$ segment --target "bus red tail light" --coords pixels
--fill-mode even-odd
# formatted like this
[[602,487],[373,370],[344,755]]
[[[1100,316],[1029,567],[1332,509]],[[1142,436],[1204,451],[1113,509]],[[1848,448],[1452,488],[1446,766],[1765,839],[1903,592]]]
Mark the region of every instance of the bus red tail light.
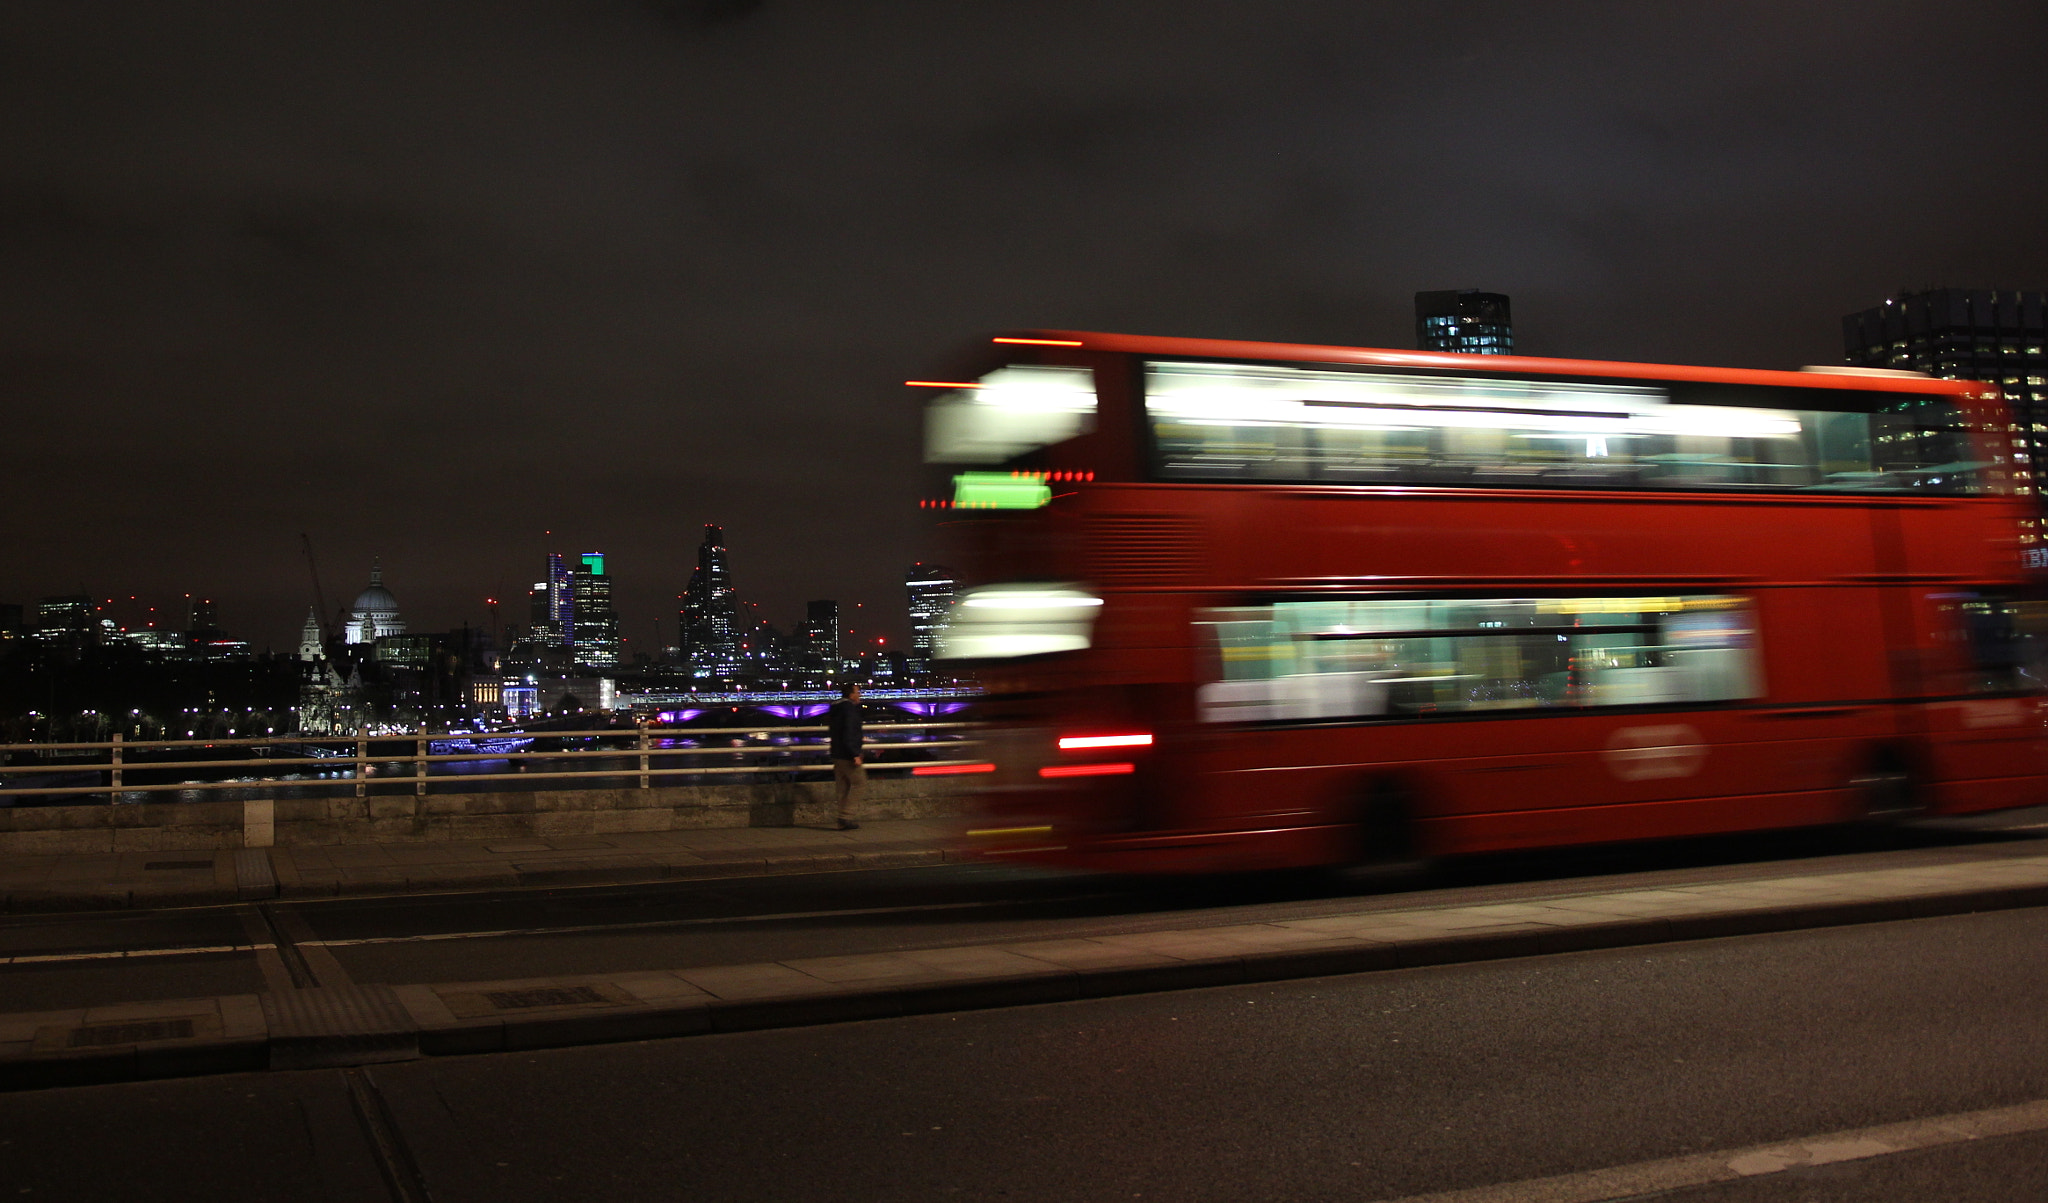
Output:
[[992,762],[960,764],[943,764],[920,766],[912,770],[912,776],[958,775],[995,772],[996,767]]
[[1062,737],[1058,741],[1058,747],[1064,751],[1135,747],[1150,747],[1155,739],[1149,732],[1111,735]]
[[1043,778],[1058,778],[1131,774],[1135,772],[1135,764],[1128,762],[1080,764],[1046,766],[1039,769],[1039,776]]

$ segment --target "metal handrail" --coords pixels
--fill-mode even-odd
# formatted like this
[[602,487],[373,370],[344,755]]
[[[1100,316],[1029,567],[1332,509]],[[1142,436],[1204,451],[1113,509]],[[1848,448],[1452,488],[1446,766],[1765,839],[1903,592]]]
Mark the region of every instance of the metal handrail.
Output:
[[[826,726],[754,727],[688,728],[646,726],[578,731],[419,732],[344,736],[280,736],[144,741],[113,740],[85,743],[0,745],[0,752],[109,749],[108,759],[50,764],[0,766],[10,776],[43,773],[108,772],[106,785],[0,787],[0,797],[264,789],[286,784],[269,775],[256,780],[124,784],[122,775],[139,771],[273,768],[347,764],[344,779],[353,778],[358,796],[364,796],[370,764],[411,764],[416,794],[427,794],[431,764],[498,760],[543,761],[638,757],[639,766],[565,771],[460,774],[460,782],[546,779],[551,782],[593,778],[638,777],[640,788],[649,788],[656,777],[781,773],[822,769],[806,755],[824,750],[820,743],[663,747],[653,741],[685,737],[808,734],[827,731]],[[226,746],[263,747],[280,743],[352,745],[354,753],[327,757],[259,757],[237,760],[137,761],[134,754],[159,749]],[[537,751],[428,753],[431,741],[469,737],[488,739],[511,735],[539,739],[612,739],[623,746]],[[653,767],[651,757],[757,755],[776,754],[779,763],[760,765]],[[863,742],[863,753],[906,749],[954,751],[980,746],[978,739],[946,738],[915,743]],[[978,725],[970,722],[869,724],[867,732],[967,731]],[[869,762],[876,769],[955,766],[976,763],[968,760]],[[372,751],[374,744],[412,742],[413,754]],[[393,785],[407,779],[396,775],[387,779]]]
[[[537,738],[583,738],[592,737],[635,738],[643,731],[651,736],[750,735],[766,732],[789,733],[830,731],[826,725],[784,726],[753,725],[719,728],[678,727],[651,725],[643,727],[604,728],[578,731],[525,730],[475,731],[414,731],[379,734],[312,735],[280,734],[252,737],[142,741],[125,739],[89,742],[0,744],[0,752],[123,748],[128,751],[159,748],[220,746],[259,746],[279,744],[355,744],[361,737],[376,742],[428,739],[528,737]],[[979,726],[974,722],[951,721],[947,722],[864,724],[864,731],[959,729]]]

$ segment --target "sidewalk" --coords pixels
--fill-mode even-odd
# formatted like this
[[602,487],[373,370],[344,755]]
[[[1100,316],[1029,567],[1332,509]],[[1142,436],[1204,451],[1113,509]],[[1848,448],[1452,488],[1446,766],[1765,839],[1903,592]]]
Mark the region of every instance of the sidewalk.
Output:
[[934,864],[954,859],[960,821],[884,819],[847,832],[815,827],[717,828],[460,842],[368,844],[210,851],[0,856],[0,911],[44,912],[203,905],[257,899],[439,892],[747,876]]
[[23,1088],[271,1068],[335,1067],[448,1055],[729,1032],[1446,964],[2048,904],[2048,855],[1933,866],[1795,874],[1763,879],[1571,894],[1519,902],[1368,911],[1306,919],[1084,938],[1034,939],[953,948],[798,959],[770,963],[483,982],[328,987],[0,1016],[0,1088]]

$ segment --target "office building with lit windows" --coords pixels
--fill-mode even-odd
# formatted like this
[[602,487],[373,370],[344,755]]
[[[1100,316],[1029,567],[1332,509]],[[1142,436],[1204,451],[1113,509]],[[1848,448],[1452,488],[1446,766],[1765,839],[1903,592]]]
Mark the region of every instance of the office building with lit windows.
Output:
[[698,549],[697,564],[687,583],[680,617],[680,649],[694,676],[729,677],[741,669],[740,631],[735,593],[721,526],[705,524],[703,540]]
[[583,553],[570,571],[572,614],[570,643],[574,663],[581,667],[605,669],[617,667],[620,661],[620,642],[618,618],[611,601],[611,578],[607,573],[604,552]]
[[913,654],[919,672],[928,667],[936,653],[938,641],[949,619],[956,589],[954,575],[941,566],[915,563],[906,571],[906,588]]
[[811,600],[806,603],[806,615],[797,642],[798,669],[805,676],[818,683],[830,683],[840,672],[840,640],[839,607],[836,600]]
[[1916,371],[1943,378],[1975,380],[1999,385],[2012,411],[2015,437],[2028,461],[2017,466],[2022,489],[2032,494],[2034,467],[2048,443],[2048,320],[2048,292],[2036,290],[1933,289],[1917,292],[1903,292],[1874,308],[1843,317],[1845,360],[1851,366]]
[[1473,290],[1417,292],[1414,297],[1417,328],[1417,345],[1420,350],[1474,354],[1514,354],[1514,345],[1509,296]]

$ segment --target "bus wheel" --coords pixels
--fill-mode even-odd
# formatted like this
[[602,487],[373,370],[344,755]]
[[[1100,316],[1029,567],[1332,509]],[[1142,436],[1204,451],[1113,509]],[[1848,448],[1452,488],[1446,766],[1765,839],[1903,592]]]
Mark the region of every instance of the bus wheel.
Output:
[[1850,780],[1856,796],[1856,811],[1852,822],[1862,826],[1890,826],[1916,817],[1921,810],[1911,776],[1896,753],[1885,751],[1874,757],[1866,770]]
[[1414,824],[1414,810],[1411,791],[1399,782],[1383,780],[1374,783],[1368,790],[1357,827],[1353,865],[1359,867],[1411,866],[1417,861],[1419,853]]

